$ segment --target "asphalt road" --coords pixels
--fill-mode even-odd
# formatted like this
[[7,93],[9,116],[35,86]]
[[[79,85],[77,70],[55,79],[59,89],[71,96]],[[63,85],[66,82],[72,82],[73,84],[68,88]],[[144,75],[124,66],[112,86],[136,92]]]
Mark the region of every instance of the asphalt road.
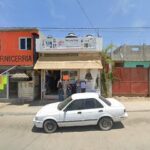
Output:
[[86,127],[79,127],[63,128],[59,129],[56,133],[50,134],[45,133],[41,130],[33,128],[32,120],[33,116],[31,115],[4,115],[0,116],[0,150],[150,150],[150,112],[148,111],[146,112],[130,112],[128,119],[123,121],[122,124],[120,123],[115,124],[112,130],[108,131],[99,131],[97,127],[90,126]]

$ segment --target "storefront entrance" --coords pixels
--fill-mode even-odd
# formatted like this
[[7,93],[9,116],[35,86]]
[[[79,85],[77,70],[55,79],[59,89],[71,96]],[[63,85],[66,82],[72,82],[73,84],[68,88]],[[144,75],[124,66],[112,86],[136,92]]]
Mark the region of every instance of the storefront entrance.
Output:
[[45,90],[45,95],[56,95],[58,92],[57,83],[60,78],[60,70],[47,70],[45,73],[45,88],[46,92]]
[[58,96],[59,96],[58,92],[58,88],[57,86],[58,82],[60,79],[61,78],[62,85],[64,93],[64,98],[65,98],[69,95],[76,93],[85,92],[95,92],[100,93],[100,73],[98,69],[64,69],[60,70],[41,70],[41,99],[47,99],[58,100]]

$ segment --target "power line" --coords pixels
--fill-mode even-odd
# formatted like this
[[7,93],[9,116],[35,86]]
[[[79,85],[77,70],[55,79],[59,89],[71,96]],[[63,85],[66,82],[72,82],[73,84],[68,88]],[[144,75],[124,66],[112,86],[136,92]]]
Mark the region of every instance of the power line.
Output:
[[[23,27],[23,28],[27,29],[25,28],[36,28],[42,30],[93,30],[97,31],[95,30],[99,31],[97,30],[104,31],[127,31],[127,30],[131,31],[135,31],[139,30],[140,31],[150,30],[150,26],[141,26],[139,27]],[[21,27],[0,27],[0,30],[4,29],[21,28]]]
[[150,30],[150,27],[36,27],[42,30]]
[[76,0],[76,1],[80,8],[82,12],[88,21],[91,26],[91,27],[95,27],[94,26],[86,12],[84,8],[81,4],[79,0]]

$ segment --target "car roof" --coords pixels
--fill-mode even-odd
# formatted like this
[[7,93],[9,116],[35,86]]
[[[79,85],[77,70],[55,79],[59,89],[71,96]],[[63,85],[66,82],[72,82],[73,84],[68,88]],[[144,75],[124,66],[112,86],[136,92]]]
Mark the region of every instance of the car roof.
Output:
[[98,98],[99,96],[99,94],[97,93],[91,92],[88,92],[84,93],[78,93],[74,94],[71,96],[73,100],[78,99],[92,98]]

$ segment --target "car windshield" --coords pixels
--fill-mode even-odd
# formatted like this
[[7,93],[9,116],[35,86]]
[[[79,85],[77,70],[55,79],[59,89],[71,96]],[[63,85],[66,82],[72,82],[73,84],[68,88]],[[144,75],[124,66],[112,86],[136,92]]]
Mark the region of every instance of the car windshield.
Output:
[[105,98],[101,96],[98,97],[103,101],[103,102],[109,106],[111,106],[111,102],[109,101]]
[[72,100],[71,97],[71,96],[67,98],[62,102],[60,104],[59,102],[58,109],[61,110]]

